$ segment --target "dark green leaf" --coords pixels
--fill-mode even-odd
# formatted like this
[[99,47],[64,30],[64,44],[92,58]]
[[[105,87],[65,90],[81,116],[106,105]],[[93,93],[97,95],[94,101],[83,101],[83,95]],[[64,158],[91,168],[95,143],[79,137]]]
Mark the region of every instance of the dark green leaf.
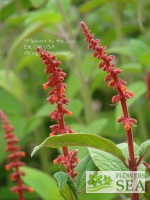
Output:
[[120,160],[124,161],[125,159],[121,151],[114,143],[109,140],[96,135],[90,134],[64,134],[66,135],[61,135],[50,137],[49,137],[42,143],[38,146],[35,147],[32,152],[32,156],[34,155],[36,151],[43,147],[49,147],[54,148],[66,146],[82,146],[95,148],[100,150],[105,151],[114,155],[120,159]]
[[57,181],[58,187],[60,193],[64,198],[66,200],[78,200],[77,186],[76,185],[71,177],[67,174],[63,172],[58,172],[54,174],[54,177]]
[[144,196],[146,199],[144,200],[150,200],[150,181],[146,181],[145,184],[145,191]]

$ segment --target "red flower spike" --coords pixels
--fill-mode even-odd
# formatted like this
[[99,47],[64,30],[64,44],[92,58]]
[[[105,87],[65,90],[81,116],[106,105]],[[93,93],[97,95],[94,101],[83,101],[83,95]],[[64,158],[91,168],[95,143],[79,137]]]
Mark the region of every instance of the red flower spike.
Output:
[[[128,166],[130,171],[137,171],[137,165],[134,152],[133,139],[131,126],[136,124],[136,120],[131,118],[130,118],[127,105],[126,100],[133,97],[134,93],[127,90],[125,86],[126,82],[118,78],[118,73],[119,75],[122,71],[121,69],[113,67],[115,65],[111,63],[114,58],[113,56],[108,56],[104,50],[106,48],[103,46],[99,46],[101,45],[97,43],[95,47],[93,44],[95,40],[95,42],[98,41],[94,39],[94,35],[90,33],[90,31],[84,22],[81,22],[81,27],[85,36],[85,40],[88,41],[89,45],[88,47],[94,50],[93,56],[99,58],[97,59],[102,59],[102,62],[97,66],[100,68],[104,71],[106,71],[108,74],[105,79],[106,82],[112,80],[109,85],[111,86],[112,83],[114,89],[119,93],[112,98],[112,103],[114,104],[120,101],[123,113],[123,117],[122,115],[117,121],[122,123],[126,131],[126,136],[128,144],[129,158]],[[139,200],[139,195],[137,194],[133,194],[131,199],[138,200]],[[149,83],[149,92],[150,90],[150,72],[149,74],[149,78],[147,79]],[[149,95],[150,97],[150,92]]]
[[21,151],[19,151],[20,147],[19,146],[15,146],[15,143],[17,143],[20,141],[16,137],[12,132],[14,128],[10,125],[8,120],[6,116],[2,110],[0,110],[0,118],[3,124],[3,126],[2,126],[5,131],[4,138],[5,138],[7,142],[7,146],[5,149],[6,151],[10,151],[11,153],[8,157],[12,162],[6,165],[5,168],[5,169],[9,171],[9,170],[14,169],[14,171],[10,176],[11,180],[17,182],[17,186],[16,186],[12,188],[11,187],[11,191],[16,193],[19,196],[19,200],[24,200],[24,191],[31,192],[29,191],[33,191],[33,189],[29,188],[26,186],[22,184],[21,176],[24,176],[26,172],[20,171],[20,167],[25,165],[25,163],[19,161],[20,158],[25,156],[25,152]]
[[[72,112],[68,110],[64,107],[64,104],[68,104],[69,100],[66,97],[66,93],[65,95],[66,89],[66,84],[62,82],[66,76],[66,73],[62,71],[62,69],[58,66],[62,63],[56,59],[56,56],[54,56],[42,49],[38,48],[37,51],[41,58],[42,58],[43,62],[46,66],[46,68],[44,72],[51,75],[48,76],[48,81],[45,85],[44,83],[44,88],[46,89],[51,86],[52,90],[48,93],[49,97],[47,98],[47,102],[48,100],[50,104],[52,104],[56,103],[56,109],[50,113],[50,116],[51,120],[57,120],[59,124],[56,124],[50,127],[52,132],[51,131],[50,136],[53,136],[57,134],[65,134],[69,133],[71,134],[76,131],[72,130],[70,126],[66,126],[65,122],[64,121],[64,115],[67,114],[68,116],[72,116]],[[75,174],[74,170],[77,164],[78,159],[76,157],[77,153],[72,154],[74,153],[68,151],[68,147],[62,147],[64,156],[58,156],[58,158],[53,161],[55,165],[56,164],[60,163],[66,167],[66,171],[75,181],[76,172]],[[90,47],[96,47],[98,41],[93,40],[92,46]]]

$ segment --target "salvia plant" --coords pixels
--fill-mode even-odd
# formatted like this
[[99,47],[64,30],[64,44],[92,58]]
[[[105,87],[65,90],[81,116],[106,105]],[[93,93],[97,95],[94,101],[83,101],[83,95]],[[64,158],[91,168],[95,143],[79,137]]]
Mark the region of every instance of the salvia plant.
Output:
[[24,151],[20,151],[20,147],[18,144],[18,146],[15,144],[19,142],[19,140],[13,132],[14,128],[10,123],[7,117],[3,111],[1,109],[0,112],[0,118],[2,122],[2,127],[4,130],[5,131],[4,135],[4,139],[6,139],[7,143],[5,150],[6,151],[10,152],[10,154],[8,157],[11,161],[10,163],[5,166],[6,170],[8,171],[12,169],[14,169],[13,173],[10,176],[10,177],[12,181],[16,181],[17,185],[12,187],[11,190],[13,192],[17,194],[19,200],[24,200],[24,192],[33,192],[33,188],[31,188],[23,184],[21,177],[26,175],[26,173],[20,169],[23,166],[25,166],[25,163],[19,160],[26,155]]
[[[117,121],[123,125],[126,136],[127,142],[116,144],[109,140],[91,133],[76,133],[65,121],[65,114],[71,116],[72,112],[67,109],[67,105],[70,101],[66,96],[66,89],[67,85],[63,82],[67,74],[60,68],[61,62],[56,57],[56,56],[37,47],[37,52],[46,66],[45,73],[49,74],[47,83],[43,84],[44,89],[51,88],[47,101],[51,104],[55,104],[56,108],[49,115],[52,121],[57,121],[54,125],[50,126],[51,131],[48,138],[47,138],[38,146],[33,149],[32,156],[39,150],[44,147],[57,148],[62,147],[62,154],[53,160],[54,164],[60,164],[65,167],[65,174],[62,170],[54,174],[54,178],[56,179],[59,191],[63,199],[68,200],[78,200],[85,191],[86,181],[86,171],[105,171],[110,171],[110,165],[112,171],[150,171],[150,167],[148,163],[143,160],[150,148],[150,140],[145,141],[140,147],[134,142],[133,137],[132,128],[137,125],[137,120],[130,116],[127,104],[127,100],[134,97],[134,93],[132,91],[128,91],[127,86],[127,82],[119,78],[122,71],[120,68],[115,68],[114,55],[107,55],[106,47],[99,44],[99,40],[94,38],[94,34],[92,34],[84,22],[81,22],[81,27],[85,36],[85,40],[89,43],[88,48],[93,51],[93,57],[100,60],[98,68],[106,72],[106,76],[104,80],[107,84],[117,92],[112,98],[110,106],[113,106],[120,102],[122,110],[122,114]],[[19,166],[25,165],[17,159],[24,156],[23,152],[19,151],[19,147],[15,147],[14,143],[19,141],[11,134],[12,128],[9,124],[5,116],[1,111],[0,116],[4,125],[4,129],[6,130],[6,134],[5,138],[9,140],[7,144],[9,146],[6,148],[12,152],[10,158],[13,162],[6,166],[6,169],[16,168],[12,176],[12,179],[17,181],[18,186],[11,189],[21,196],[24,190],[29,191],[33,190],[23,185],[20,178],[24,173],[19,170]],[[77,156],[78,150],[69,151],[68,146],[81,146],[88,147],[89,155],[85,156],[80,162]],[[129,199],[134,200],[147,199],[147,193],[144,194],[134,193],[129,195]],[[97,176],[97,172],[95,172],[91,178],[91,182],[94,186],[100,179]],[[148,93],[146,97],[150,98],[149,91],[150,74],[148,71],[146,80],[147,80]],[[146,190],[150,182],[146,179],[145,184]],[[105,182],[110,181],[105,176]]]

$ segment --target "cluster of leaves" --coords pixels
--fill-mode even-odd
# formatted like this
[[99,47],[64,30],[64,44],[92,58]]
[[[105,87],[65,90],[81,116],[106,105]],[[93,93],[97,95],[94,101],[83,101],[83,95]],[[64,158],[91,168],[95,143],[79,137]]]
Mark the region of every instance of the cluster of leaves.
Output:
[[[142,146],[141,143],[150,137],[148,132],[150,113],[147,109],[145,75],[150,63],[149,54],[150,56],[150,32],[147,27],[150,21],[149,14],[150,4],[148,0],[144,2],[136,0],[119,0],[115,1],[107,0],[102,1],[96,0],[90,0],[87,2],[76,0],[68,0],[62,1],[56,0],[19,0],[17,1],[9,0],[7,1],[1,1],[1,34],[0,41],[2,49],[0,53],[0,106],[8,115],[11,123],[15,127],[15,131],[21,143],[22,147],[27,153],[26,162],[29,167],[22,169],[28,173],[23,182],[34,188],[35,194],[27,194],[27,198],[48,200],[65,199],[69,200],[78,198],[77,192],[83,191],[85,186],[85,171],[124,169],[126,170],[122,162],[127,158],[127,146],[123,143],[125,139],[124,129],[116,121],[122,113],[120,106],[113,107],[109,106],[113,94],[102,81],[106,73],[96,69],[97,62],[86,49],[86,45],[83,40],[83,36],[79,30],[79,24],[83,17],[97,37],[101,38],[102,44],[107,45],[109,54],[115,54],[118,66],[123,69],[124,79],[128,81],[128,89],[134,92],[135,96],[128,103],[131,115],[138,119],[138,128],[133,129],[135,141],[140,147],[135,144],[136,156],[138,157],[146,153],[149,148],[149,142]],[[79,140],[75,143],[79,148],[79,156],[81,160],[76,170],[79,174],[75,185],[72,181],[69,176],[61,172],[55,174],[61,196],[58,191],[52,175],[60,169],[52,164],[53,159],[57,157],[58,153],[56,149],[46,148],[41,150],[31,159],[30,154],[34,146],[41,143],[49,134],[48,128],[52,123],[47,115],[55,108],[44,101],[48,94],[42,90],[42,85],[47,79],[43,72],[43,67],[38,57],[35,53],[35,45],[44,45],[44,42],[39,43],[35,42],[40,40],[54,41],[54,48],[51,43],[45,43],[51,45],[46,50],[58,53],[58,57],[63,63],[62,67],[68,75],[66,80],[67,86],[67,96],[70,100],[68,108],[74,113],[71,119],[67,117],[65,119],[68,124],[79,133],[92,133],[97,134],[92,136],[80,134],[80,139],[72,135],[63,136],[61,139],[57,140],[57,136],[48,139],[41,145],[56,148],[66,145],[72,146],[72,140]],[[15,199],[15,196],[8,192],[11,183],[8,180],[4,167],[7,157],[4,151],[5,145],[2,132],[0,129],[0,148],[1,146],[0,167],[0,193],[3,199]],[[121,199],[115,194],[86,194],[78,196],[82,199]],[[103,137],[113,140],[113,143],[106,139],[100,138]],[[148,191],[149,183],[147,180],[146,190]],[[108,162],[108,158],[112,160],[113,165]],[[100,135],[98,144],[96,135]],[[88,150],[83,146],[90,146]],[[149,199],[148,192],[145,198]],[[27,50],[31,54],[26,54]],[[122,144],[114,145],[119,142]],[[84,137],[88,137],[86,141]]]

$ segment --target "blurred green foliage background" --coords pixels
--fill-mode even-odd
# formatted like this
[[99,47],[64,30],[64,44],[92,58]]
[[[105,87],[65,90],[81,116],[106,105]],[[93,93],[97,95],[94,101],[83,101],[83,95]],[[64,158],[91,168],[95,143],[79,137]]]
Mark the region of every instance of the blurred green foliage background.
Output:
[[[128,82],[128,89],[135,92],[135,97],[128,102],[130,110],[130,115],[138,120],[137,127],[133,128],[134,139],[137,144],[140,144],[150,137],[149,129],[150,127],[150,112],[148,109],[148,100],[146,96],[147,87],[145,81],[146,73],[150,65],[150,0],[49,0],[0,0],[0,44],[1,48],[0,55],[0,108],[6,112],[11,123],[15,128],[15,132],[20,141],[21,148],[26,152],[26,157],[23,159],[28,167],[23,168],[28,174],[23,179],[25,183],[33,187],[36,193],[31,194],[26,194],[26,199],[39,200],[61,200],[53,175],[56,171],[63,170],[63,168],[52,164],[54,160],[61,151],[58,149],[43,149],[32,158],[30,156],[32,150],[34,146],[40,144],[50,133],[49,126],[53,124],[48,116],[55,107],[45,101],[48,96],[48,92],[43,90],[42,84],[47,81],[47,76],[44,72],[45,67],[36,53],[37,46],[56,54],[58,58],[62,61],[62,68],[67,74],[66,82],[67,84],[67,96],[70,100],[68,108],[73,112],[73,116],[65,118],[67,124],[71,125],[74,130],[80,133],[92,133],[100,135],[109,139],[116,143],[120,143],[126,141],[125,132],[122,126],[115,121],[121,114],[120,104],[114,107],[110,106],[111,102],[111,98],[116,92],[109,88],[104,81],[105,73],[97,68],[98,61],[92,57],[92,53],[88,49],[80,28],[80,21],[85,21],[90,29],[95,33],[95,37],[101,39],[101,44],[106,45],[108,54],[115,55],[116,67],[120,67],[123,71],[122,78]],[[8,162],[7,154],[4,150],[5,146],[2,129],[0,130],[0,200],[16,199],[16,195],[11,193],[9,189],[13,184],[9,179],[9,173],[5,171],[4,166]],[[101,199],[112,200],[120,200],[127,199],[126,195],[106,194],[85,194],[80,198],[83,200]],[[80,147],[79,152],[80,160],[88,153],[87,149]]]

